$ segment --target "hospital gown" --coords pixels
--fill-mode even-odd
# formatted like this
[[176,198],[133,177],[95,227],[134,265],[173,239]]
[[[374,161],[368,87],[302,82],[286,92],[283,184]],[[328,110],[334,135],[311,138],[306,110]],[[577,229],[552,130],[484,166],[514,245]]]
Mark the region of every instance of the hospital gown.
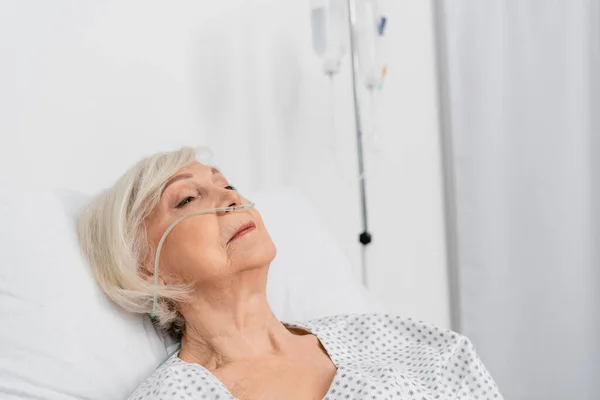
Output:
[[[417,321],[384,315],[344,315],[315,320],[305,323],[286,324],[286,326],[307,330],[317,336],[337,368],[337,372],[324,398],[328,400],[382,399],[431,400],[435,399],[470,400],[498,400],[502,399],[497,387],[467,338],[459,334]],[[181,360],[174,354],[130,396],[128,400],[147,400],[236,399],[225,386],[204,367]]]

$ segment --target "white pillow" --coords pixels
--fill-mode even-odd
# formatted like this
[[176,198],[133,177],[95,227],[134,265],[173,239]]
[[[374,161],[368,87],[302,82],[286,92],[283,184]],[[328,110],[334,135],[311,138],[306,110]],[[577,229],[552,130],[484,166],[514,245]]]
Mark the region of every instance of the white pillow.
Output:
[[267,290],[268,299],[273,310],[280,319],[286,321],[302,321],[336,314],[382,312],[384,308],[367,290],[352,272],[354,270],[334,236],[319,219],[309,200],[298,190],[290,188],[278,188],[249,196],[250,200],[254,201],[277,248],[277,255],[270,268]]
[[0,268],[0,399],[124,399],[166,356],[165,346],[152,326],[143,316],[126,313],[112,304],[95,284],[77,246],[74,221],[65,210],[65,206],[56,192],[42,188],[2,184],[0,191],[0,253],[2,257]]
[[[75,211],[85,198],[74,192],[2,184],[0,191],[0,253],[3,257],[0,266],[0,399],[63,399],[118,400],[125,398],[167,355],[165,342],[145,317],[124,312],[110,302],[95,284],[77,246],[74,224]],[[278,248],[278,256],[272,266],[268,286],[268,297],[277,316],[284,320],[300,320],[337,313],[378,311],[378,305],[369,299],[367,293],[350,273],[342,252],[318,220],[307,201],[297,192],[289,189],[253,196]]]

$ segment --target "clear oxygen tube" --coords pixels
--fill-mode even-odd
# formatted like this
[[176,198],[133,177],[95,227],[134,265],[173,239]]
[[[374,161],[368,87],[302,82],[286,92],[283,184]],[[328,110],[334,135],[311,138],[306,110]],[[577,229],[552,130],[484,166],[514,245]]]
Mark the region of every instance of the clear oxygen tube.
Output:
[[159,261],[162,247],[169,233],[180,223],[188,218],[199,215],[222,212],[231,212],[245,210],[255,207],[255,203],[249,201],[248,203],[226,207],[222,207],[202,210],[190,213],[183,216],[174,221],[165,231],[158,244],[155,257],[154,268],[153,304],[151,316],[155,318],[158,296],[158,273]]

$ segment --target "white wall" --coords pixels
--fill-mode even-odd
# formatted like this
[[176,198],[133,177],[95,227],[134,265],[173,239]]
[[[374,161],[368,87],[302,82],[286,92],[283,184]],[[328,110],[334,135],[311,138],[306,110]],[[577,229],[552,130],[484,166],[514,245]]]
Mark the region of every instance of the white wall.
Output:
[[389,20],[387,52],[389,56],[389,74],[378,102],[380,135],[379,156],[367,156],[367,163],[371,168],[373,177],[369,185],[369,198],[374,241],[370,250],[370,262],[374,267],[370,274],[371,287],[391,305],[394,312],[412,315],[446,326],[450,324],[445,248],[442,183],[434,52],[434,38],[432,2],[403,0],[388,2]]
[[[282,184],[299,187],[310,196],[354,263],[351,267],[358,275],[360,226],[356,158],[348,59],[334,82],[336,131],[331,133],[331,90],[311,47],[308,1],[286,0],[230,0],[226,2],[96,1],[81,2],[65,1],[15,0],[1,3],[0,12],[0,180],[15,179],[74,187],[90,193],[110,184],[129,165],[143,154],[187,144],[211,146],[219,163],[239,186],[250,192]],[[370,222],[375,241],[369,247],[369,281],[372,289],[385,301],[391,312],[406,314],[445,326],[449,324],[443,228],[441,183],[435,90],[432,14],[430,1],[388,1],[387,47],[389,75],[377,99],[377,142],[368,137],[367,156]]]

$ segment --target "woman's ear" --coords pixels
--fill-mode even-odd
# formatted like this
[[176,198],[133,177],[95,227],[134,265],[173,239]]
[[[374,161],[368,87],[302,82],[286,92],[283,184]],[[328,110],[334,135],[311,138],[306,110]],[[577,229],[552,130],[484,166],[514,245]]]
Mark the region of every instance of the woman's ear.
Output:
[[[145,280],[150,283],[154,283],[154,266],[152,263],[146,262],[141,265],[140,264],[139,270],[140,276]],[[164,286],[167,284],[166,283],[159,273],[158,282],[159,286]]]

